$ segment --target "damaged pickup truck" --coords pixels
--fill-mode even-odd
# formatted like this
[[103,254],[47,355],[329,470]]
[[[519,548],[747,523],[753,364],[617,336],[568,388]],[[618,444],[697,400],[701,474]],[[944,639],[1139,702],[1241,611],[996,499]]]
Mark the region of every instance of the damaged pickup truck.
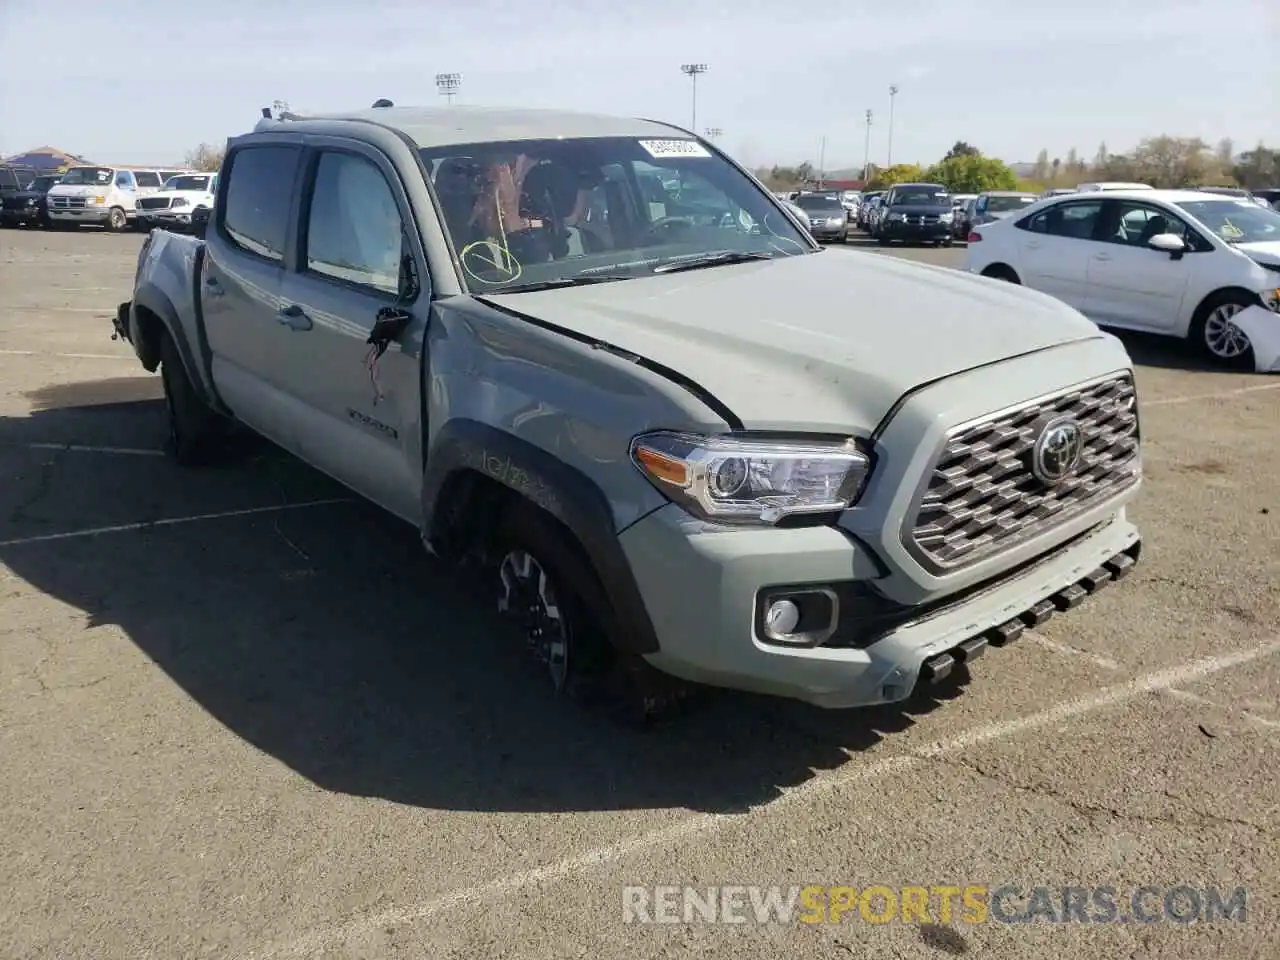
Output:
[[211,219],[199,238],[153,230],[139,257],[134,291],[115,321],[146,369],[162,373],[173,458],[191,466],[217,456],[226,424],[237,421],[417,527],[432,554],[487,570],[495,604],[515,620],[557,692],[604,690],[648,714],[659,713],[701,685],[756,691],[835,709],[903,700],[1129,573],[1142,545],[1125,509],[1141,483],[1138,407],[1131,361],[1120,342],[1059,301],[1022,287],[871,254],[823,250],[758,181],[706,140],[657,121],[538,111],[379,107],[340,115],[270,117],[228,143]]

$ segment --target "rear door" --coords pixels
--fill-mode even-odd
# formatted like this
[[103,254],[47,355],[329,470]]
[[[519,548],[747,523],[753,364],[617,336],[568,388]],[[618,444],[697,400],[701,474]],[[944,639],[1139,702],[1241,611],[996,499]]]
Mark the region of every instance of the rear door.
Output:
[[201,302],[218,391],[238,417],[285,448],[297,452],[298,445],[281,366],[291,336],[280,313],[280,292],[302,157],[301,137],[272,135],[234,146],[228,156],[215,215],[206,238],[206,254],[200,285]]
[[[341,138],[309,136],[301,200],[297,251],[283,280],[283,308],[290,314],[288,344],[278,366],[286,382],[303,458],[401,517],[416,522],[419,515],[422,334],[429,315],[429,275],[407,195],[393,164],[373,146]],[[388,310],[402,313],[406,325],[380,358],[367,343],[378,321]]]
[[1072,306],[1083,311],[1088,300],[1087,267],[1095,234],[1100,228],[1103,199],[1099,197],[1058,203],[1015,224],[1016,242],[1018,246],[1018,272],[1025,285],[1057,297]]

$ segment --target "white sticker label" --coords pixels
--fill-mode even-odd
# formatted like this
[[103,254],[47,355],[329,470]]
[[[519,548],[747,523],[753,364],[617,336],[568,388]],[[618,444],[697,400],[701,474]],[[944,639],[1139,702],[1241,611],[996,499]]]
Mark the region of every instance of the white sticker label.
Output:
[[695,140],[678,140],[639,140],[641,147],[654,158],[659,159],[686,157],[710,157],[709,152]]

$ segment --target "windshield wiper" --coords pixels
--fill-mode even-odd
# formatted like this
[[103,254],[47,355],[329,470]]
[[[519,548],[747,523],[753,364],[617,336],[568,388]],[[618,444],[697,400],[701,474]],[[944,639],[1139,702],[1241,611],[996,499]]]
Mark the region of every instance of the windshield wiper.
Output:
[[770,253],[741,251],[722,251],[703,256],[665,263],[654,268],[653,273],[666,273],[683,271],[727,264],[773,259],[775,255]]
[[490,295],[531,292],[634,279],[628,275],[608,275],[596,274],[571,278],[560,278],[531,282],[509,288],[483,292]]

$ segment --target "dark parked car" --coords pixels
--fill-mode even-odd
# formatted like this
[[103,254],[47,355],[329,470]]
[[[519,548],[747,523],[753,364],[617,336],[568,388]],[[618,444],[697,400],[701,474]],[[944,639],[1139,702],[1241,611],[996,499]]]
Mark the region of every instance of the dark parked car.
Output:
[[3,165],[0,169],[0,197],[5,197],[22,191],[25,187],[39,172],[31,168]]
[[846,242],[848,234],[848,215],[841,203],[838,193],[833,195],[814,193],[798,195],[793,202],[806,213],[811,234],[818,240]]
[[59,175],[42,175],[31,178],[19,191],[6,193],[0,199],[0,225],[8,227],[22,224],[48,226],[50,222],[47,207],[47,194],[50,188],[61,179]]
[[874,235],[883,246],[895,241],[908,242],[931,242],[937,245],[951,245],[953,239],[951,233],[954,218],[950,196],[945,186],[935,183],[906,183],[892,186],[882,199],[881,212],[876,222]]

